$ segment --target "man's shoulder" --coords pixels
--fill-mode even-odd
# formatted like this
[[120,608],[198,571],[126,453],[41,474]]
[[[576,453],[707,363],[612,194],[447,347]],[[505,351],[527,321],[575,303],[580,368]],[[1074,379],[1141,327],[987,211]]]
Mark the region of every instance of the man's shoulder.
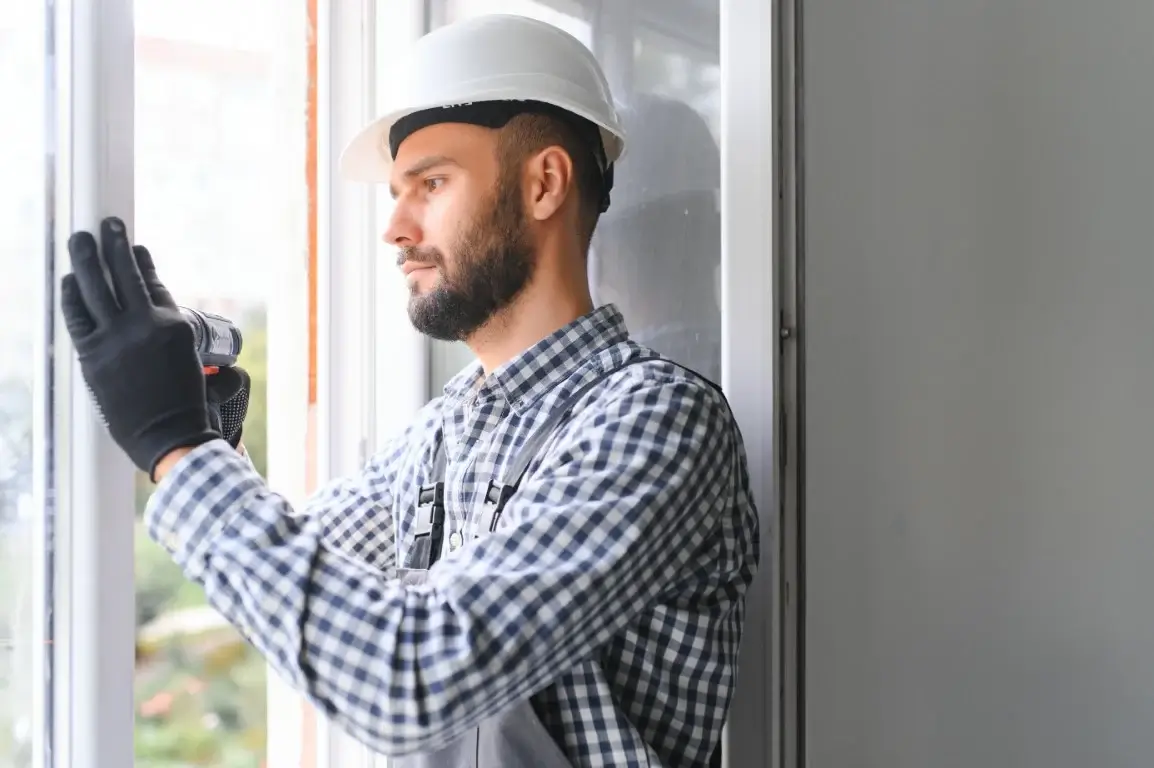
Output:
[[711,401],[724,399],[720,386],[701,373],[649,348],[631,341],[612,346],[593,358],[583,374],[587,378],[599,380],[598,396],[608,399],[647,390],[677,392],[679,397],[702,398]]
[[656,419],[687,409],[708,413],[710,418],[725,421],[731,420],[728,404],[719,385],[697,372],[634,342],[625,342],[606,349],[593,357],[553,393],[553,401],[571,401],[572,417],[588,424],[589,419],[604,419],[619,418],[625,409],[637,416],[651,416]]
[[720,473],[724,467],[740,467],[743,460],[740,434],[725,397],[719,387],[705,377],[641,346],[620,345],[591,360],[554,390],[548,410],[565,414],[543,445],[529,471],[561,466],[571,473],[575,462],[595,473],[614,465],[658,481],[677,473]]

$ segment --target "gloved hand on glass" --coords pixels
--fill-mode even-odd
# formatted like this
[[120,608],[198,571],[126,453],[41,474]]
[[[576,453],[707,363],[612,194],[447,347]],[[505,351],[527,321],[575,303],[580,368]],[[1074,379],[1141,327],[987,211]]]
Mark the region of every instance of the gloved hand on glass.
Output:
[[62,279],[62,309],[66,327],[78,354],[81,371],[112,437],[137,467],[153,476],[160,461],[177,449],[193,447],[221,437],[238,447],[249,396],[249,377],[241,368],[223,368],[216,374],[206,377],[197,352],[192,331],[166,287],[159,281],[151,255],[144,246],[131,246],[122,220],[112,217],[102,220],[99,245],[91,232],[75,232],[67,242],[73,271]]

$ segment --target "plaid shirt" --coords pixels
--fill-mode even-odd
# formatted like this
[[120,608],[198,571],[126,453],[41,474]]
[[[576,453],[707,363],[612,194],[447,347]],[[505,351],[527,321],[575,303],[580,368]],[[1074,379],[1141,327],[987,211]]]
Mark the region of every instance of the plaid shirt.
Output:
[[[561,329],[487,377],[475,365],[462,372],[356,476],[333,481],[296,512],[223,440],[196,447],[161,481],[145,513],[149,532],[282,676],[349,734],[384,755],[436,749],[526,696],[572,763],[581,766],[705,766],[719,737],[733,689],[746,590],[757,568],[758,520],[750,493],[740,434],[720,393],[665,360],[632,365],[595,384],[537,456],[494,533],[461,547],[459,535],[490,480],[497,480],[524,440],[558,403],[602,370],[649,351],[631,341],[618,310],[607,305]],[[445,533],[449,546],[422,586],[402,585],[394,576],[409,546],[417,488],[429,481],[436,436],[443,431],[448,460]]]

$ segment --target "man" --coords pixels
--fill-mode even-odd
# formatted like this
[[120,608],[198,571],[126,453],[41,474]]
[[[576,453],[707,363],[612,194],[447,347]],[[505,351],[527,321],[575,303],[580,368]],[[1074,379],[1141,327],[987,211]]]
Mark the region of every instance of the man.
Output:
[[[131,247],[119,220],[106,220],[99,239],[79,232],[69,242],[75,271],[62,282],[62,304],[84,373],[117,443],[159,484],[146,512],[148,530],[284,678],[350,734],[404,766],[691,766],[708,765],[717,748],[734,684],[746,589],[757,568],[757,515],[750,497],[740,435],[722,395],[707,382],[631,342],[615,307],[592,309],[585,269],[586,250],[624,145],[604,76],[584,46],[555,28],[524,18],[493,16],[455,24],[423,37],[410,58],[413,68],[399,105],[353,140],[343,160],[347,174],[388,183],[397,204],[384,238],[396,247],[411,293],[410,320],[430,337],[465,340],[478,357],[355,477],[335,480],[298,512],[266,485],[210,421],[205,381],[188,332],[144,247]],[[229,398],[216,391],[212,411],[233,410]]]

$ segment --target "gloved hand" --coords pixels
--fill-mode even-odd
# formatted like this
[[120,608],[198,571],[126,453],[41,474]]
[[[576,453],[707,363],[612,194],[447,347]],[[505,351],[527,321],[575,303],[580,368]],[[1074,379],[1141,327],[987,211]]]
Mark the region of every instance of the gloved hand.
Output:
[[218,373],[209,375],[206,379],[209,422],[212,429],[220,433],[234,448],[238,448],[242,435],[243,423],[247,413],[251,390],[251,379],[243,368],[233,366],[221,368]]
[[[114,440],[140,469],[152,476],[158,461],[175,449],[195,446],[222,436],[210,428],[205,378],[194,343],[193,332],[166,288],[158,279],[151,256],[143,246],[131,246],[122,220],[107,217],[101,224],[100,249],[91,233],[75,232],[67,243],[74,271],[62,279],[62,306],[66,328],[77,350],[82,372]],[[102,255],[111,279],[111,286],[102,271]]]

